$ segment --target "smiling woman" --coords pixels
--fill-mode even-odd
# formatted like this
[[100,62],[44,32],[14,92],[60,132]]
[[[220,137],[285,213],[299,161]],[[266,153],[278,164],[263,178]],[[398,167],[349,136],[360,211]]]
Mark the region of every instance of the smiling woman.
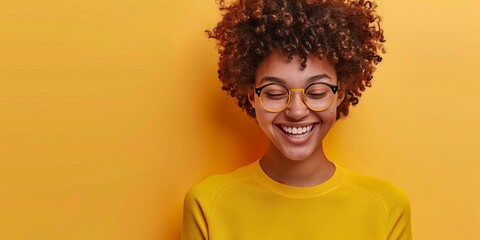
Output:
[[240,0],[229,5],[220,0],[223,18],[212,31],[207,31],[210,37],[218,40],[220,57],[218,73],[224,90],[230,93],[251,118],[255,118],[263,132],[269,140],[269,147],[260,160],[228,174],[209,177],[191,188],[185,199],[183,239],[369,239],[411,239],[410,214],[409,201],[403,191],[387,181],[356,174],[327,158],[322,144],[325,137],[337,119],[348,114],[349,107],[358,103],[362,91],[369,87],[375,67],[382,59],[379,54],[383,52],[383,32],[380,26],[380,18],[375,11],[376,6],[372,1],[354,0],[346,1]]
[[[270,140],[271,148],[277,151],[268,151],[272,156],[266,156],[262,162],[265,170],[273,168],[264,166],[273,159],[283,164],[290,161],[278,161],[280,159],[298,161],[313,158],[311,164],[322,164],[326,167],[326,158],[323,154],[322,141],[335,121],[336,108],[342,101],[327,84],[336,89],[338,83],[335,71],[326,59],[322,59],[312,56],[307,57],[308,65],[304,68],[300,68],[301,59],[296,55],[291,61],[285,55],[273,52],[261,63],[256,72],[256,84],[266,86],[273,83],[290,88],[290,92],[284,105],[280,112],[273,112],[262,105],[266,97],[259,97],[250,97],[252,104],[256,111],[256,118],[261,128]],[[311,180],[317,180],[310,185],[322,183],[322,179],[317,179],[321,172],[316,172],[324,168],[320,166],[316,167],[310,166],[304,170],[315,172],[308,172],[313,176],[302,176]],[[321,95],[331,96],[316,98],[310,96],[312,87]],[[300,94],[291,92],[300,88]],[[285,180],[274,179],[288,184]],[[303,128],[311,130],[304,132]],[[318,105],[318,109],[311,108]],[[327,86],[318,88],[315,86]],[[301,179],[290,179],[296,181]],[[304,88],[310,91],[305,92]],[[328,164],[328,169],[332,168]],[[318,159],[320,155],[322,160]]]

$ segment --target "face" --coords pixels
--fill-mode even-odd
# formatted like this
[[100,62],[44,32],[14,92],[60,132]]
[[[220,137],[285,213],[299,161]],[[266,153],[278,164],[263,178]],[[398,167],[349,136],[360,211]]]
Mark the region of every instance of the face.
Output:
[[[291,92],[291,99],[289,105],[283,110],[279,112],[270,112],[263,107],[258,96],[253,93],[249,94],[249,98],[256,112],[256,117],[260,127],[270,140],[270,153],[282,154],[285,158],[295,161],[299,161],[313,157],[317,154],[323,154],[322,141],[332,126],[336,119],[336,108],[342,100],[338,98],[339,93],[335,94],[334,101],[326,110],[319,112],[309,109],[302,99],[302,93],[297,91]],[[302,59],[298,56],[294,56],[293,60],[289,60],[286,55],[277,52],[273,52],[260,64],[255,73],[255,86],[256,88],[272,83],[277,83],[285,86],[289,89],[298,88],[304,88],[313,83],[322,82],[334,85],[338,85],[336,71],[332,66],[325,58],[320,60],[317,56],[309,56],[307,60],[307,66],[304,70],[300,66]]]

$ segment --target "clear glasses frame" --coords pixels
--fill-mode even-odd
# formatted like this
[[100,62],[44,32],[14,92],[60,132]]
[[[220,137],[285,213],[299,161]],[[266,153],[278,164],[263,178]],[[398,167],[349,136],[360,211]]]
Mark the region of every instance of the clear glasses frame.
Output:
[[[254,89],[256,94],[259,98],[260,101],[263,108],[270,112],[280,112],[287,108],[291,101],[291,98],[292,92],[301,92],[302,94],[302,99],[304,103],[307,107],[313,111],[320,112],[325,110],[329,108],[334,101],[333,100],[325,107],[320,109],[312,107],[312,106],[308,104],[307,97],[305,93],[312,86],[319,84],[325,85],[331,89],[334,95],[337,93],[338,89],[338,85],[334,85],[322,82],[317,82],[309,85],[305,88],[295,88],[289,89],[285,86],[281,84],[275,83],[270,83],[263,86],[256,88],[254,85]],[[287,102],[284,107],[278,110],[273,110],[266,107],[262,101],[261,96],[262,90],[271,85],[275,85],[280,86],[284,88],[288,91],[288,98]]]

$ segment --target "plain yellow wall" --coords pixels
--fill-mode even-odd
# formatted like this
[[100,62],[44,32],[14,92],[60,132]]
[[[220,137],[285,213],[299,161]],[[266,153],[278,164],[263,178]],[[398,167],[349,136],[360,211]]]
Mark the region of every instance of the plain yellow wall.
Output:
[[[0,239],[179,239],[183,196],[191,185],[208,175],[227,172],[257,159],[265,148],[266,141],[256,124],[249,120],[220,89],[216,74],[215,43],[205,38],[203,30],[214,26],[219,17],[215,1],[118,0],[50,0],[38,1],[17,0],[0,3]],[[412,199],[414,239],[474,239],[480,235],[480,126],[480,76],[479,72],[480,36],[480,1],[403,0],[379,2],[387,39],[387,54],[380,65],[372,88],[366,92],[359,106],[352,109],[351,116],[338,122],[326,141],[328,157],[353,170],[390,180],[404,189]]]

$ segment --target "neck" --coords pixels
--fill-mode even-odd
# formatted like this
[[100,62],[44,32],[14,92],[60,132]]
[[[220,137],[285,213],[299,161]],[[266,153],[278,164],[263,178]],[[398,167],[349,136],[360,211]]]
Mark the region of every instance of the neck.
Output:
[[287,185],[299,187],[306,187],[320,184],[328,180],[333,175],[335,168],[333,164],[325,156],[322,145],[319,147],[316,152],[304,159],[298,160],[293,160],[286,158],[271,142],[269,148],[260,161],[260,164],[265,173],[271,178],[276,181]]

